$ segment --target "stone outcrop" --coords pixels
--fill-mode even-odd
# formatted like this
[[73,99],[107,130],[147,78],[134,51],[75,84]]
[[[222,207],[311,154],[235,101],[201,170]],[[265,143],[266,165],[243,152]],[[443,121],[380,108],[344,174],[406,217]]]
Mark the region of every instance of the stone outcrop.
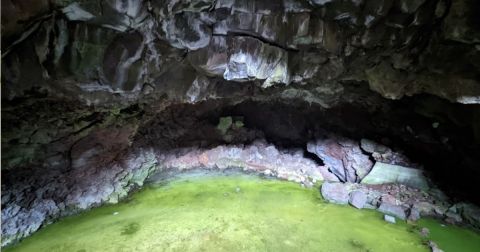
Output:
[[336,178],[330,174],[325,166],[320,166],[313,161],[304,157],[302,150],[292,151],[283,151],[279,150],[273,145],[260,141],[256,141],[252,145],[244,146],[219,146],[215,148],[203,150],[193,149],[174,150],[171,154],[161,154],[158,159],[161,162],[160,169],[169,169],[188,170],[201,167],[213,169],[239,168],[245,171],[251,171],[283,179],[300,183],[310,187],[317,181],[321,181],[325,179],[336,181]]
[[25,237],[36,231],[42,226],[50,223],[61,217],[69,215],[106,203],[116,203],[127,195],[132,189],[141,187],[148,175],[154,171],[156,163],[155,156],[147,152],[139,154],[127,154],[119,161],[112,163],[108,162],[101,166],[90,165],[66,169],[47,170],[36,167],[23,171],[23,174],[16,174],[12,177],[9,173],[3,174],[2,189],[2,246],[6,245]]
[[363,154],[358,143],[349,139],[336,136],[330,136],[325,139],[320,139],[315,142],[309,143],[307,147],[307,150],[321,158],[330,171],[338,177],[343,182],[358,182],[367,175],[372,168],[373,164],[370,160],[368,155]]

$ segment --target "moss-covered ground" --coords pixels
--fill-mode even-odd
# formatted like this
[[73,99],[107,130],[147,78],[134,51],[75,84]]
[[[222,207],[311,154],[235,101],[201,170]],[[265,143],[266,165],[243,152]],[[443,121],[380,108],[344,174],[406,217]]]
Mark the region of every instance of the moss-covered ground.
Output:
[[[76,216],[69,217],[46,227],[15,246],[6,249],[3,251],[73,251],[77,252],[98,251],[287,251],[379,251],[400,252],[430,251],[413,227],[402,222],[390,224],[383,221],[383,215],[372,210],[358,210],[351,207],[328,204],[321,199],[318,188],[306,189],[295,183],[266,179],[245,175],[221,176],[217,175],[203,176],[188,175],[160,184],[149,186],[134,194],[122,203],[100,207]],[[444,227],[434,220],[422,220],[418,225],[428,227],[431,231],[431,238],[446,251],[480,251],[480,235],[471,231],[455,227]]]

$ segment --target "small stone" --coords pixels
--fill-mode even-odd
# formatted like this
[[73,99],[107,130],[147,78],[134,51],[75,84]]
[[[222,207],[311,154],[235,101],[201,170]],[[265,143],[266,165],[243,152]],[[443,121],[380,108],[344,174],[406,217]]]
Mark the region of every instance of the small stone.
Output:
[[396,222],[395,217],[388,215],[384,215],[384,220],[387,222],[395,224]]
[[439,122],[434,122],[433,124],[432,122],[432,127],[436,129],[437,128],[439,127]]
[[443,250],[441,250],[435,242],[431,241],[430,240],[428,244],[431,249],[432,252],[443,252]]
[[118,212],[113,212],[113,215],[118,215],[120,213]]
[[242,190],[238,187],[236,187],[235,191],[237,192],[235,193],[240,193],[241,191]]
[[424,227],[420,230],[420,235],[423,237],[428,237],[430,233],[429,229]]

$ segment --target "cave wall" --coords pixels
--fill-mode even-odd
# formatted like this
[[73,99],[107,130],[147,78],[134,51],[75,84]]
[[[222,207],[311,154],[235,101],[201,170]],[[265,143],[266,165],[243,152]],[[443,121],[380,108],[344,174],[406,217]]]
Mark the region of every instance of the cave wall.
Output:
[[[474,0],[295,0],[269,1],[239,0],[137,1],[5,0],[2,6],[2,237],[9,237],[4,244],[25,236],[56,218],[106,202],[114,202],[142,184],[153,168],[161,165],[169,150],[196,148],[210,149],[218,145],[251,144],[261,138],[278,148],[307,150],[307,143],[331,134],[348,138],[358,145],[362,138],[372,139],[403,153],[426,168],[444,190],[459,198],[480,202],[474,185],[480,178],[478,163],[480,155],[480,49],[479,3]],[[245,125],[227,137],[216,129],[220,117],[241,116]],[[34,218],[36,225],[23,225]]]

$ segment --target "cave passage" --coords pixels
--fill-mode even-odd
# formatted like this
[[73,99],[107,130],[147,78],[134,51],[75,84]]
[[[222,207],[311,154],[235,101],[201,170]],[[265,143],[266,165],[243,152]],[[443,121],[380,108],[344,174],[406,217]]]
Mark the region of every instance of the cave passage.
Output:
[[213,251],[448,251],[479,251],[480,213],[478,187],[480,179],[480,11],[478,0],[143,0],[81,0],[3,0],[2,4],[1,53],[1,249],[16,251]]

